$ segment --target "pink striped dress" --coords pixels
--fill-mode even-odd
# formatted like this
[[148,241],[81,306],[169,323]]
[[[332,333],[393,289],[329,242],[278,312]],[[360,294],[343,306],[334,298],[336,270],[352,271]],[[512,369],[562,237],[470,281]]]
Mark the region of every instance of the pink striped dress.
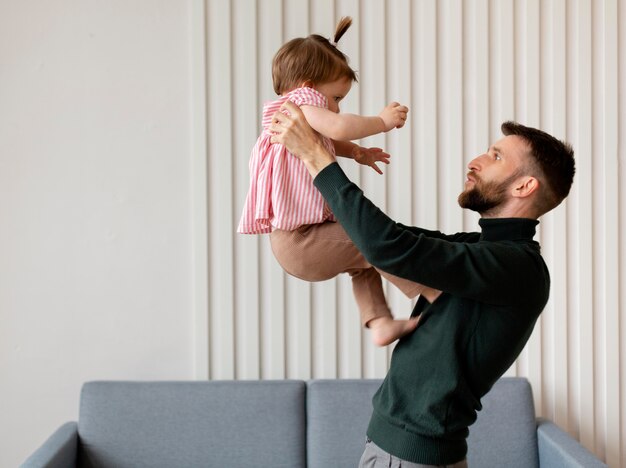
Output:
[[[299,106],[306,105],[328,108],[327,100],[322,94],[312,88],[298,88],[277,100],[265,104],[263,111],[263,130],[254,147],[249,161],[250,185],[237,232],[247,234],[270,233],[274,228],[291,231],[303,225],[321,223],[325,221],[335,221],[335,218],[318,190],[313,185],[312,178],[301,161],[280,144],[274,144],[270,142],[271,135],[268,131],[272,116],[287,99]],[[335,156],[334,145],[329,138],[322,137],[326,148]]]

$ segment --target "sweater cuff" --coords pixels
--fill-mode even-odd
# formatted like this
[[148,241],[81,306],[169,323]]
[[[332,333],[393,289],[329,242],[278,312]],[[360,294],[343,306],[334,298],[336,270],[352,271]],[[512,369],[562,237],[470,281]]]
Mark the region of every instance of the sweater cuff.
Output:
[[337,188],[350,184],[351,182],[338,163],[334,162],[320,171],[314,179],[313,182],[315,186],[327,200],[335,193]]

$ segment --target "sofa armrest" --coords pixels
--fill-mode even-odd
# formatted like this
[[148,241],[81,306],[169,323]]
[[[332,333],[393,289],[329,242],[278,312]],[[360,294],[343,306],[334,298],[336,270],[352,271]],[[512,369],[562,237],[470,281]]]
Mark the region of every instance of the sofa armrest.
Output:
[[608,467],[567,433],[549,420],[537,418],[537,428],[538,446],[540,467],[545,468],[568,468],[572,467],[589,468],[597,468]]
[[56,430],[21,466],[21,468],[76,468],[78,439],[77,422],[67,422]]

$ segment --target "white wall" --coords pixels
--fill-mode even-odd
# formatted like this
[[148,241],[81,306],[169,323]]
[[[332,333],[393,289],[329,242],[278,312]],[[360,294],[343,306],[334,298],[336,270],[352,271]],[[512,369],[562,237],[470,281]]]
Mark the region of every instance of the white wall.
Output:
[[192,249],[190,127],[190,2],[142,0],[106,2],[58,0],[50,2],[26,1],[0,3],[0,467],[16,466],[63,422],[77,419],[80,385],[89,379],[193,379]]
[[[374,349],[359,328],[356,308],[347,278],[311,285],[284,275],[269,251],[267,236],[243,236],[234,234],[248,185],[247,161],[259,129],[262,102],[273,98],[270,71],[271,56],[288,39],[317,32],[330,37],[338,17],[350,14],[356,22],[339,44],[359,73],[359,82],[345,100],[342,111],[375,114],[389,101],[398,100],[411,106],[408,125],[400,131],[369,139],[370,144],[387,148],[394,157],[384,177],[345,163],[348,173],[378,205],[399,221],[450,231],[476,228],[476,217],[459,209],[456,203],[468,161],[501,136],[498,125],[505,119],[515,119],[571,141],[577,152],[578,173],[568,201],[543,219],[538,237],[552,273],[551,299],[528,345],[508,374],[527,376],[533,385],[537,413],[554,420],[613,467],[626,466],[626,301],[625,292],[626,194],[619,181],[626,180],[626,101],[626,2],[615,0],[269,0],[261,2],[216,0],[207,2],[206,38],[208,111],[210,292],[207,346],[209,358],[205,371],[211,378],[383,377],[391,349]],[[398,317],[408,315],[411,306],[390,287],[389,300]]]

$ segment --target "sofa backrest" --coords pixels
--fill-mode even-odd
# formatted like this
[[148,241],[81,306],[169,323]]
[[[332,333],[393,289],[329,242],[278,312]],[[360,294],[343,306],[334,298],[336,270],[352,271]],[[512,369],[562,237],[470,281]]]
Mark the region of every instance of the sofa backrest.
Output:
[[[309,468],[344,467],[356,467],[364,449],[367,425],[372,411],[371,399],[380,384],[380,380],[316,380],[308,382],[307,395],[307,444],[308,448],[307,459]],[[538,466],[536,426],[531,387],[525,378],[501,378],[482,400],[483,410],[479,412],[477,422],[471,426],[468,442],[468,465],[474,467],[534,468]]]
[[[141,382],[90,382],[83,386],[78,427],[80,467],[224,467],[243,468],[252,467],[299,468],[356,467],[364,448],[367,426],[372,410],[371,399],[382,380],[312,380],[308,382],[283,380],[277,381]],[[483,406],[476,423],[470,427],[468,460],[469,466],[485,468],[502,466],[531,468],[538,467],[536,426],[531,387],[525,378],[502,378],[482,400]]]
[[79,466],[97,467],[251,467],[299,468],[305,466],[305,427],[305,383],[301,381],[246,381],[230,382],[211,381],[207,382],[91,382],[83,385],[78,428],[80,443]]
[[315,380],[308,382],[307,391],[307,459],[309,468],[348,467],[357,467],[365,446],[366,431],[372,410],[371,398],[383,380],[366,380]]
[[470,428],[470,435],[468,439],[468,466],[485,467],[534,468],[539,467],[537,439],[537,427],[531,386],[526,378],[518,377],[509,377],[500,379],[482,400],[483,408],[478,414],[478,419]]

